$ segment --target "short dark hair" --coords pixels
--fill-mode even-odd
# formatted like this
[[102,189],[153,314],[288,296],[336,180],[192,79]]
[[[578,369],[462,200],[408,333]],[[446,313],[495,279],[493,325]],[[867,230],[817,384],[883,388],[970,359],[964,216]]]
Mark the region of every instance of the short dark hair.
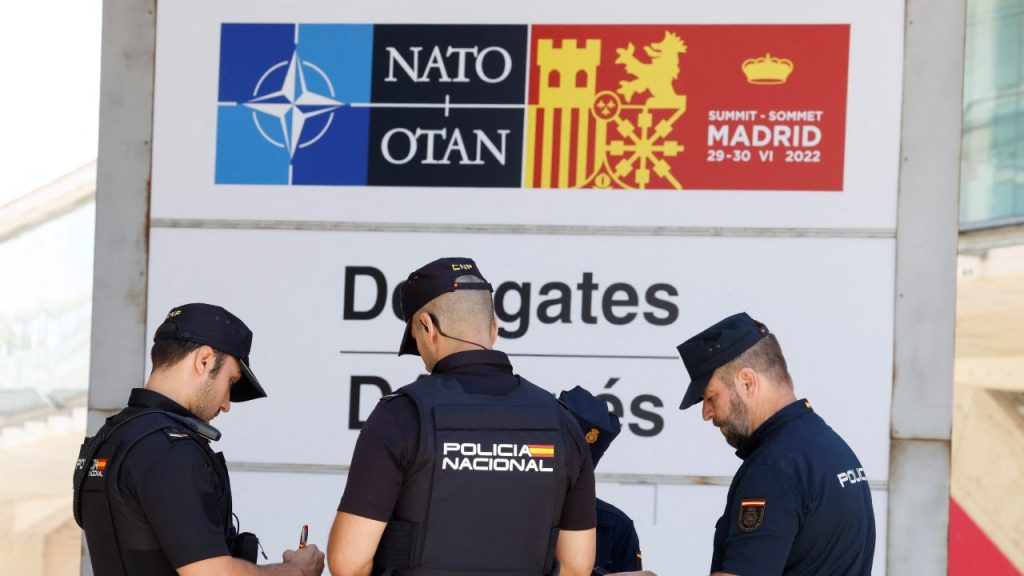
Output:
[[[154,371],[158,369],[171,366],[179,362],[204,344],[175,339],[164,339],[154,343],[150,353]],[[214,349],[215,357],[211,375],[216,375],[223,366],[227,354],[218,350]]]
[[737,357],[722,367],[722,377],[730,381],[740,369],[748,367],[755,371],[766,374],[774,381],[791,388],[793,387],[792,379],[788,371],[788,367],[780,345],[775,335],[770,333]]
[[[493,299],[489,290],[454,290],[440,295],[424,306],[422,310],[432,313],[436,313],[444,324],[446,330],[454,330],[453,334],[482,331],[485,333],[489,332],[494,315]],[[462,275],[455,279],[455,283],[480,283],[484,282],[483,278],[475,275]]]

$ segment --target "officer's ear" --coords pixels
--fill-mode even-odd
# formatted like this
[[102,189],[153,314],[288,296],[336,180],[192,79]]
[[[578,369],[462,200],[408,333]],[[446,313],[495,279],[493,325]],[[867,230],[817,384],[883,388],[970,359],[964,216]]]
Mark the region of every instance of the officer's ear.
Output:
[[207,345],[203,345],[196,349],[192,367],[196,374],[202,376],[206,375],[208,369],[212,369],[215,364],[216,358],[216,353],[213,348]]
[[498,335],[498,322],[496,316],[492,316],[491,326],[490,333],[490,348],[493,348],[497,339]]
[[736,372],[736,377],[735,384],[738,392],[748,400],[753,399],[756,395],[761,382],[756,373],[751,367],[745,367]]
[[423,330],[429,339],[431,337],[436,333],[437,328],[430,314],[426,312],[419,312],[418,320]]

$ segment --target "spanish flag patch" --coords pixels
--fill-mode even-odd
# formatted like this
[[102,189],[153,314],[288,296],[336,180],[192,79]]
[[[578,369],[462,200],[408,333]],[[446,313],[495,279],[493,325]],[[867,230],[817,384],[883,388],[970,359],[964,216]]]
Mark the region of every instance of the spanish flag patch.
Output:
[[554,445],[528,445],[528,449],[532,457],[537,458],[552,458],[555,456]]

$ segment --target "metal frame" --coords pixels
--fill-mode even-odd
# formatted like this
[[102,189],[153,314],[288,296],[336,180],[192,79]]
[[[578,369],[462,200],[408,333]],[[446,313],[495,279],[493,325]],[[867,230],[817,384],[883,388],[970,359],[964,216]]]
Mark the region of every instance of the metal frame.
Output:
[[[94,433],[106,417],[124,406],[130,389],[140,384],[139,379],[145,369],[146,340],[145,333],[148,256],[148,240],[157,0],[104,0],[101,66],[99,135],[97,168],[95,246],[91,348],[88,407],[88,432]],[[82,574],[91,575],[92,571],[83,537]]]
[[887,558],[888,574],[947,574],[955,296],[959,182],[966,0],[907,0],[906,11],[896,269],[893,399],[892,403]]

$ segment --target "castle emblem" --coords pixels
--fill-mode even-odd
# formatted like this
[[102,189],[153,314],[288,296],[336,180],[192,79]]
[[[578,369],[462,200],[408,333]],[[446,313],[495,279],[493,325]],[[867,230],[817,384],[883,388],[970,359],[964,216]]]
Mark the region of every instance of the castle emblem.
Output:
[[685,42],[676,34],[666,30],[662,40],[643,46],[643,57],[637,57],[633,42],[615,49],[614,68],[604,67],[611,73],[623,78],[615,90],[598,90],[597,68],[602,67],[602,39],[564,39],[558,47],[552,39],[538,39],[536,63],[540,70],[537,103],[529,106],[527,141],[529,147],[525,164],[526,184],[531,187],[586,188],[683,188],[668,159],[683,153],[684,145],[671,138],[677,122],[686,111],[686,95],[677,93],[675,83],[680,77],[680,57],[688,51]]

